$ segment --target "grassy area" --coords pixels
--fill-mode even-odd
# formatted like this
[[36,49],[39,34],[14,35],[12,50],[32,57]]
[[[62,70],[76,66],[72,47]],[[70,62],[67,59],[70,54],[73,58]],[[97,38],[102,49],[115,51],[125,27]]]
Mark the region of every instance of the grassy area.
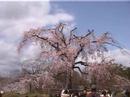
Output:
[[32,97],[50,97],[46,94],[37,93],[33,93],[21,94],[13,92],[8,92],[10,93],[6,93],[2,96],[5,97],[27,97],[25,96]]

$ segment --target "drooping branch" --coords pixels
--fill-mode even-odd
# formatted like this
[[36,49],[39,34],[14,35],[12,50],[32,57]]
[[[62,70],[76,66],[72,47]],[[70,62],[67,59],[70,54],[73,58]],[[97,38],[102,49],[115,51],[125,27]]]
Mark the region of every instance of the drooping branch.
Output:
[[105,44],[111,45],[121,49],[124,49],[122,47],[116,44],[108,42],[105,42]]

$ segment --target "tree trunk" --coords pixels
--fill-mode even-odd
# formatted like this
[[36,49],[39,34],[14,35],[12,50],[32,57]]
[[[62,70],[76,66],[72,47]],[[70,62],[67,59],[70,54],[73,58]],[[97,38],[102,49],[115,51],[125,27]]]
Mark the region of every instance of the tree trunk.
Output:
[[68,89],[72,89],[73,84],[72,86],[73,83],[72,82],[73,70],[70,70],[67,75],[69,75],[67,77],[67,81],[66,86],[67,84],[66,88]]

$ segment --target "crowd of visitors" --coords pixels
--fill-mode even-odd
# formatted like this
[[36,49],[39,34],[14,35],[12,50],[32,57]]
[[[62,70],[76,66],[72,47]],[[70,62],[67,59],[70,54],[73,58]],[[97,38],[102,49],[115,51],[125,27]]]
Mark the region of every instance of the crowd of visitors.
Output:
[[76,93],[71,93],[68,89],[62,90],[60,97],[130,97],[130,90],[126,89],[122,91],[118,94],[116,94],[116,92],[108,90],[101,90],[99,91],[98,89],[98,92],[96,86],[92,86],[90,90],[87,90],[86,87],[83,91]]
[[[97,90],[96,86],[94,84],[89,91],[87,88],[83,88],[85,89],[81,91],[74,91],[67,89],[63,89],[59,95],[57,92],[55,96],[54,95],[49,97],[53,97],[130,97],[130,90],[128,89],[124,89],[124,90],[117,93],[118,92],[107,90]],[[2,91],[0,91],[0,97],[3,97],[4,92]],[[25,97],[30,97],[26,95]],[[36,97],[40,97],[38,96],[33,96]]]

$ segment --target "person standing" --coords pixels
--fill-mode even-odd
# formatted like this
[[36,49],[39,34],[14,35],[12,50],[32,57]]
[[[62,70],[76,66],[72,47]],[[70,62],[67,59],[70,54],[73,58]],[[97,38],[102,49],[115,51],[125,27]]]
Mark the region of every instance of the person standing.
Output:
[[106,90],[103,90],[102,93],[101,97],[109,97],[107,94]]
[[61,97],[70,97],[69,90],[67,89],[65,89],[61,91]]
[[100,96],[97,92],[96,86],[94,85],[92,85],[91,90],[91,91],[88,95],[87,93],[87,97],[100,97]]
[[0,91],[0,97],[4,97],[3,96],[4,91]]
[[130,92],[127,88],[124,93],[125,97],[130,97]]
[[86,97],[87,92],[86,89],[86,88],[80,93],[79,97]]

